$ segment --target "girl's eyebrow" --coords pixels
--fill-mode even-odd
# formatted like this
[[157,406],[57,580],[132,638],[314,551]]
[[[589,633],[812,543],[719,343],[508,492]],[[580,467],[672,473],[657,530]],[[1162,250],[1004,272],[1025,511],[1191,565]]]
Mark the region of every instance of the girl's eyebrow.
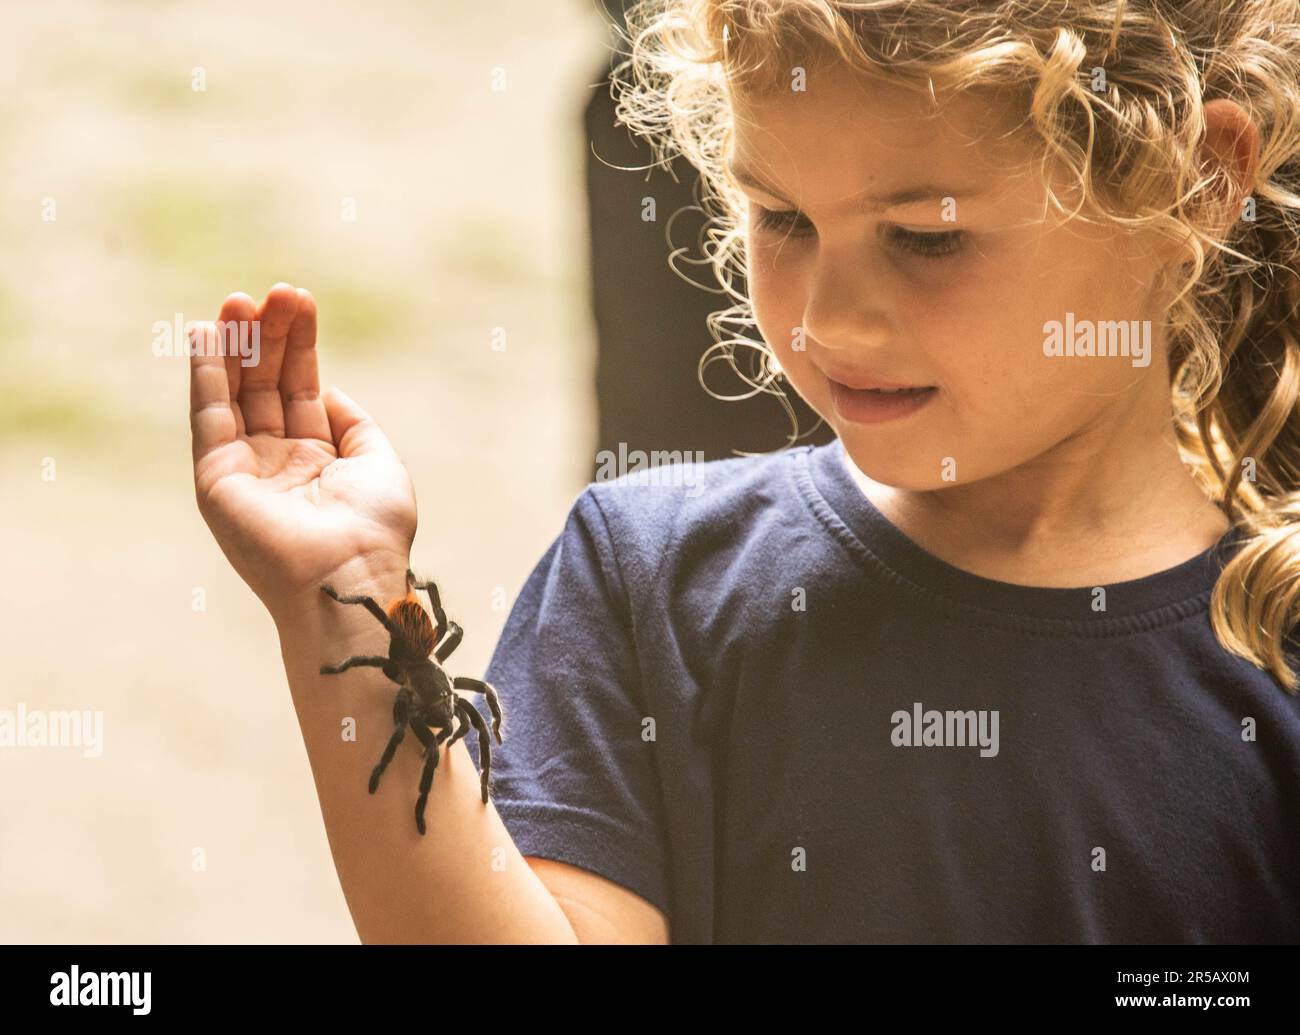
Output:
[[[949,197],[957,199],[974,197],[983,192],[976,190],[958,190],[926,183],[915,187],[885,195],[873,195],[865,193],[853,196],[855,200],[859,199],[876,208],[885,208],[923,201],[939,201]],[[768,194],[777,199],[790,203],[781,193],[765,182],[753,170],[742,164],[729,162],[726,169],[735,181]]]

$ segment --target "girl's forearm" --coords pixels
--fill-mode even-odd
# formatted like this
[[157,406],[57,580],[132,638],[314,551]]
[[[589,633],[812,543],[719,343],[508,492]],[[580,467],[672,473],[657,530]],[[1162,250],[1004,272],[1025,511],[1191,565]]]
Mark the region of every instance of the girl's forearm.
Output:
[[[303,599],[275,617],[287,676],[311,766],[328,839],[341,885],[359,935],[363,943],[577,943],[577,936],[559,905],[519,853],[491,802],[482,803],[479,774],[462,741],[441,750],[425,812],[427,834],[417,833],[414,811],[423,764],[423,747],[409,729],[373,795],[368,792],[368,780],[394,730],[392,706],[396,688],[374,668],[356,668],[337,675],[320,675],[320,666],[355,655],[387,654],[388,636],[380,624],[361,606],[340,606],[322,594],[319,599]],[[381,605],[405,592],[405,570],[375,570],[362,564],[330,580],[340,592],[372,594]]]

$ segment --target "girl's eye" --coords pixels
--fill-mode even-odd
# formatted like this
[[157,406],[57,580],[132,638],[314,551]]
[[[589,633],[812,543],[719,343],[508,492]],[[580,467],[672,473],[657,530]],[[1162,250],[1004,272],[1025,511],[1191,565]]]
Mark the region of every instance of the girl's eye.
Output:
[[955,230],[936,232],[915,232],[893,227],[888,232],[887,237],[906,250],[927,258],[939,258],[955,252],[962,247],[965,231]]
[[[936,232],[915,232],[892,226],[886,233],[890,241],[904,250],[926,258],[938,258],[954,253],[962,247],[965,231],[955,230]],[[757,225],[763,230],[797,236],[802,236],[812,232],[812,228],[797,210],[771,210],[755,205],[758,212]]]
[[790,234],[800,236],[808,232],[808,228],[797,228],[797,221],[803,218],[797,210],[770,210],[757,205],[753,206],[758,212],[757,225],[765,230]]

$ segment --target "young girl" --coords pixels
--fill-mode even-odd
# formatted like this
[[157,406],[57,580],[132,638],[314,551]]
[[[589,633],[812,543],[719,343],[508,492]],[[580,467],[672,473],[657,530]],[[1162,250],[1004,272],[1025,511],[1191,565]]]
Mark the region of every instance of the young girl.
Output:
[[[342,886],[363,941],[982,942],[1261,942],[1300,937],[1300,708],[1295,675],[1300,566],[1300,23],[1293,0],[1223,3],[657,0],[631,12],[632,76],[620,102],[626,121],[700,167],[719,221],[718,272],[747,276],[733,316],[756,324],[771,367],[835,427],[835,443],[694,466],[691,478],[591,483],[519,595],[487,673],[506,709],[505,744],[492,752],[493,801],[480,801],[475,736],[454,744],[436,770],[423,838],[410,818],[423,750],[403,743],[373,799],[366,776],[392,730],[387,683],[372,668],[321,677],[320,664],[374,651],[384,635],[370,615],[323,598],[320,583],[386,600],[403,595],[416,514],[409,480],[377,426],[338,390],[318,395],[311,296],[279,284],[262,303],[231,295],[220,318],[262,320],[263,362],[256,369],[196,356],[193,367],[195,477],[200,508],[229,558],[274,615]],[[339,741],[339,719],[363,708],[358,745]]]

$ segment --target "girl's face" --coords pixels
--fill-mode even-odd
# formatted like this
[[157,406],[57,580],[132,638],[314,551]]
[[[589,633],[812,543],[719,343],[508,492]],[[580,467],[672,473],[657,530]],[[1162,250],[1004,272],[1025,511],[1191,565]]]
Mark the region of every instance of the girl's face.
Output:
[[[989,478],[1088,442],[1112,449],[1168,429],[1170,401],[1156,273],[1171,256],[1149,239],[1064,219],[1049,210],[1033,151],[1005,136],[1010,125],[1003,110],[972,96],[948,99],[936,113],[929,98],[896,86],[870,83],[841,66],[808,69],[806,90],[759,98],[734,96],[733,175],[750,201],[747,222],[749,283],[757,324],[796,391],[836,430],[852,460],[874,481],[902,489],[925,490]],[[1090,320],[1103,350],[1107,340],[1128,354],[1089,357],[1045,354],[1051,322],[1060,324],[1061,339],[1082,337]],[[855,388],[904,386],[918,391],[894,395],[838,388],[835,382]],[[1055,188],[1066,206],[1073,200],[1062,181]]]

